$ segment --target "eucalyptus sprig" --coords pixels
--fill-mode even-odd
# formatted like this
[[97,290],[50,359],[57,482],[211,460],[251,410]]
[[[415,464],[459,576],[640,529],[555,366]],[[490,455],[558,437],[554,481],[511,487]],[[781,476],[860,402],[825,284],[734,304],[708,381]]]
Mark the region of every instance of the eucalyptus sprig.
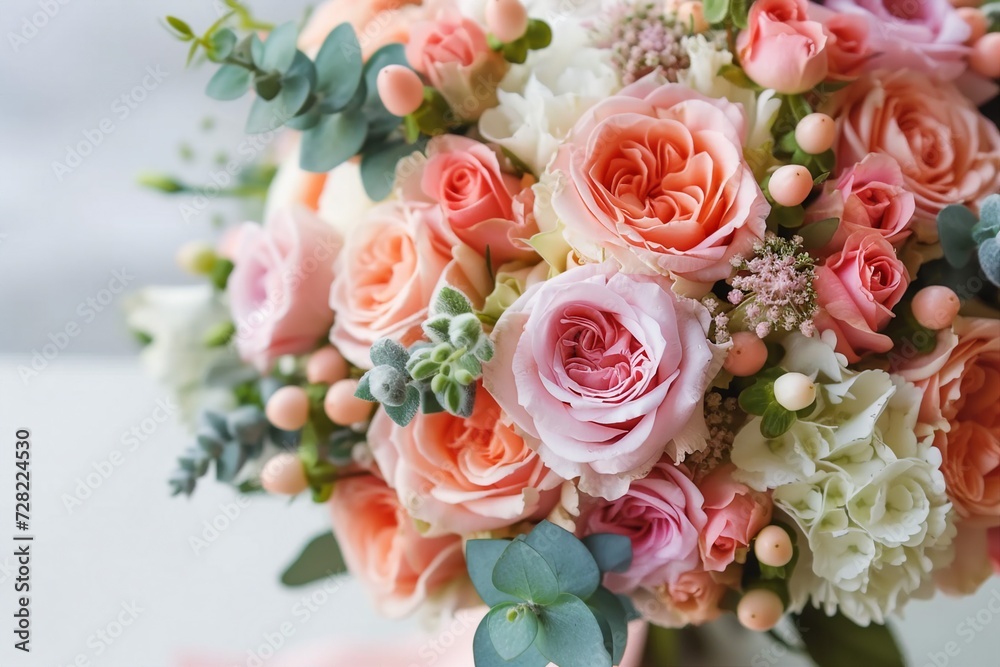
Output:
[[482,364],[493,357],[494,347],[470,301],[458,290],[446,286],[439,291],[432,305],[429,318],[421,325],[427,340],[416,343],[409,349],[390,339],[381,339],[372,346],[370,354],[374,367],[361,378],[356,395],[364,400],[381,403],[389,416],[398,424],[407,425],[420,410],[427,414],[445,411],[457,416],[471,416],[474,405],[477,381],[482,375]]
[[560,667],[609,667],[620,662],[625,650],[628,620],[637,616],[630,602],[601,586],[602,575],[608,572],[622,572],[630,568],[632,557],[631,541],[625,536],[609,534],[593,535],[580,541],[568,531],[544,520],[529,533],[510,540],[470,540],[467,544],[467,560],[470,577],[479,595],[491,609],[477,629],[474,640],[475,667],[543,667],[551,662]]

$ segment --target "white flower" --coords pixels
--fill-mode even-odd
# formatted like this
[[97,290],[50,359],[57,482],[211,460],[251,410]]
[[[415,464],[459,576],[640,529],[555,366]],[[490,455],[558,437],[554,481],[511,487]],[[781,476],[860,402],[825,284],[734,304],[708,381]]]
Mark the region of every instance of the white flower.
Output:
[[690,67],[679,74],[679,82],[707,96],[727,100],[742,105],[747,118],[748,128],[745,150],[754,150],[772,142],[771,128],[778,114],[781,103],[772,89],[756,93],[751,89],[735,85],[717,74],[722,67],[733,63],[733,53],[700,35],[684,38],[682,44],[690,56]]
[[211,329],[230,320],[229,310],[222,302],[217,292],[209,285],[178,287],[148,287],[130,295],[125,304],[127,323],[130,328],[151,338],[141,353],[142,362],[152,377],[166,386],[177,395],[183,418],[190,422],[199,410],[207,408],[222,408],[232,401],[231,392],[205,382],[211,370],[232,364],[238,364],[238,358],[232,346],[210,347],[205,342],[205,337]]
[[786,513],[797,526],[804,545],[790,581],[791,609],[798,610],[810,601],[830,613],[838,610],[857,623],[884,622],[885,615],[900,607],[909,598],[932,589],[931,570],[950,561],[955,530],[940,468],[941,457],[928,438],[917,439],[915,429],[921,392],[901,378],[879,370],[849,371],[827,342],[794,334],[785,341],[786,354],[781,368],[809,375],[818,384],[817,406],[807,419],[798,419],[787,433],[771,440],[760,434],[760,418],[752,419],[735,437],[731,460],[741,470],[736,476],[758,490],[772,489],[775,506]]
[[621,86],[617,72],[611,63],[609,51],[592,47],[588,32],[576,25],[568,23],[554,33],[552,44],[544,50],[532,52],[525,64],[512,66],[497,90],[498,106],[485,112],[480,119],[479,129],[483,137],[509,150],[529,167],[536,175],[541,174],[578,119],[592,106],[617,91]]
[[328,173],[318,203],[318,216],[333,226],[346,238],[350,231],[362,221],[366,212],[376,204],[369,198],[362,182],[359,164],[348,161],[340,165]]

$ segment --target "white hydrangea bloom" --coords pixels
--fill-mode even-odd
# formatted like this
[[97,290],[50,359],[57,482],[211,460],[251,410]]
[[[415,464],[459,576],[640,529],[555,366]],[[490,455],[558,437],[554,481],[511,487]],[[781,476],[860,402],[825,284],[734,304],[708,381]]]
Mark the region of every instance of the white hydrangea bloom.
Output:
[[620,77],[612,64],[609,50],[594,48],[589,31],[576,24],[567,21],[553,36],[553,43],[545,50],[532,52],[524,64],[512,66],[500,84],[498,91],[498,106],[486,111],[480,119],[479,129],[484,138],[505,148],[522,160],[536,174],[541,174],[578,119],[593,105],[621,89]]
[[785,435],[769,440],[760,434],[760,418],[752,419],[736,436],[731,457],[740,479],[758,490],[773,489],[774,503],[794,521],[807,548],[800,549],[800,560],[789,583],[793,610],[811,602],[832,614],[837,609],[858,624],[883,623],[887,614],[899,608],[909,597],[922,596],[932,589],[930,571],[952,559],[953,519],[940,466],[942,457],[929,438],[918,438],[914,432],[920,401],[920,390],[902,379],[880,370],[849,371],[826,342],[796,334],[788,337],[782,368],[812,376],[818,386],[817,406],[808,419],[799,419]]

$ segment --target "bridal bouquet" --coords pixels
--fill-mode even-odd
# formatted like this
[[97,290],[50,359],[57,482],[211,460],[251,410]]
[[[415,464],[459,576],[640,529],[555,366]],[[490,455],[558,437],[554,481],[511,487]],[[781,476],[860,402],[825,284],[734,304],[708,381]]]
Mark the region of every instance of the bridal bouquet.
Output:
[[[173,384],[197,422],[197,436],[170,482],[175,493],[188,495],[208,472],[247,491],[310,496],[328,507],[333,532],[314,540],[284,578],[294,584],[347,569],[364,583],[380,612],[404,616],[429,601],[444,609],[486,604],[469,661],[480,667],[610,667],[621,660],[631,618],[666,628],[703,624],[731,612],[750,630],[779,632],[822,665],[902,663],[884,623],[912,598],[971,593],[1000,566],[1000,130],[978,107],[995,98],[1000,70],[1000,6],[942,0],[709,0],[699,1],[334,0],[317,8],[304,24],[263,25],[239,2],[227,0],[225,13],[202,34],[175,16],[166,21],[194,59],[216,67],[206,92],[218,101],[252,96],[246,130],[280,159],[260,220],[225,228],[218,243],[185,246],[180,264],[207,279],[204,287],[148,290],[135,297],[130,318],[158,375]],[[216,191],[246,180],[250,165],[234,158],[213,177]],[[150,182],[172,193],[193,189],[162,177]]]

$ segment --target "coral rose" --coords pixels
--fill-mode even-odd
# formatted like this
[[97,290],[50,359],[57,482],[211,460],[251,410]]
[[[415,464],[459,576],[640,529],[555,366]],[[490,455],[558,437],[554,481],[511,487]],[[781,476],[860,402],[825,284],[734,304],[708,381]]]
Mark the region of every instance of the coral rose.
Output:
[[727,591],[739,586],[739,581],[732,581],[730,587],[718,580],[715,575],[699,568],[680,574],[674,582],[648,589],[639,590],[633,596],[635,605],[640,614],[651,622],[662,627],[680,628],[691,624],[698,625],[713,621],[721,615],[720,605]]
[[954,332],[940,331],[938,344],[934,352],[901,363],[895,371],[924,390],[919,421],[937,430],[934,443],[942,451],[942,467],[949,495],[960,515],[969,520],[995,523],[1000,515],[1000,377],[1000,320],[984,318],[958,318],[954,324]]
[[772,503],[768,495],[753,490],[735,480],[732,473],[737,469],[730,462],[717,468],[698,483],[698,487],[704,497],[704,509],[708,520],[699,539],[699,546],[705,570],[722,572],[733,562],[743,562],[750,543],[754,536],[771,521]]
[[654,77],[646,77],[592,107],[579,121],[549,167],[561,176],[562,184],[555,192],[551,204],[565,227],[567,238],[580,255],[598,261],[611,254],[630,272],[651,272],[675,275],[697,283],[710,283],[730,276],[732,257],[751,252],[754,243],[762,239],[769,206],[741,152],[746,122],[741,108],[724,100],[707,98],[680,84],[659,85]]
[[420,327],[426,316],[431,299],[451,258],[447,252],[435,245],[431,227],[436,210],[426,205],[394,201],[378,205],[368,212],[363,223],[352,229],[338,262],[337,275],[329,295],[330,305],[337,314],[329,339],[351,363],[362,368],[370,368],[369,348],[379,338],[390,337],[408,346],[423,336]]
[[419,534],[413,520],[399,502],[395,492],[386,485],[385,481],[372,474],[338,480],[329,504],[333,528],[349,571],[360,579],[373,598],[380,613],[393,617],[403,616],[413,611],[432,594],[439,591],[445,585],[462,578],[466,572],[461,538],[454,536],[428,538]]
[[382,410],[377,414],[368,433],[368,441],[379,468],[414,518],[430,525],[425,534],[466,533],[499,529],[523,520],[543,518],[557,502],[563,480],[546,468],[539,458],[503,419],[499,408],[488,393],[482,390],[477,393],[473,414],[466,419],[445,413],[418,414],[407,427],[397,426]]
[[327,304],[330,286],[334,279],[334,263],[342,243],[338,233],[304,208],[276,210],[263,226],[248,222],[231,234],[230,243],[234,268],[226,285],[235,329],[235,342],[241,358],[266,372],[277,357],[287,354],[299,354],[313,350],[335,317]]
[[897,257],[893,246],[878,233],[869,230],[855,232],[848,237],[841,251],[827,258],[826,262],[816,269],[815,288],[820,311],[813,320],[819,330],[833,330],[837,336],[837,350],[854,363],[864,352],[886,352],[892,349],[893,343],[889,337],[879,333],[893,317],[892,309],[903,296],[909,283],[906,269]]
[[504,312],[493,331],[497,354],[484,370],[485,386],[548,466],[566,479],[580,478],[581,491],[613,500],[625,494],[632,479],[644,476],[665,450],[676,460],[704,446],[707,432],[702,411],[702,398],[707,385],[720,368],[725,351],[706,340],[709,314],[698,302],[677,297],[651,277],[619,273],[611,262],[575,268],[534,286]]
[[861,161],[870,153],[882,153],[895,158],[902,170],[905,187],[914,194],[916,207],[914,230],[919,241],[928,243],[937,241],[936,215],[944,206],[957,203],[975,206],[988,195],[1000,190],[1000,130],[980,113],[972,103],[950,84],[933,81],[923,74],[911,70],[902,69],[865,76],[835,96],[828,111],[838,122],[838,139],[835,148],[839,172]]
[[676,582],[682,574],[700,566],[698,542],[706,524],[706,515],[702,508],[703,497],[684,469],[665,459],[655,465],[645,478],[635,480],[624,496],[616,500],[600,504],[588,512],[583,524],[583,534],[612,533],[628,536],[632,543],[633,557],[631,567],[625,573],[609,573],[605,575],[605,585],[615,592],[628,593],[640,587],[653,587]]
[[812,89],[826,78],[829,69],[827,49],[828,35],[822,23],[808,19],[807,0],[757,0],[750,9],[747,28],[741,32],[737,40],[737,47],[740,64],[752,80],[763,87],[785,94],[798,94]]

